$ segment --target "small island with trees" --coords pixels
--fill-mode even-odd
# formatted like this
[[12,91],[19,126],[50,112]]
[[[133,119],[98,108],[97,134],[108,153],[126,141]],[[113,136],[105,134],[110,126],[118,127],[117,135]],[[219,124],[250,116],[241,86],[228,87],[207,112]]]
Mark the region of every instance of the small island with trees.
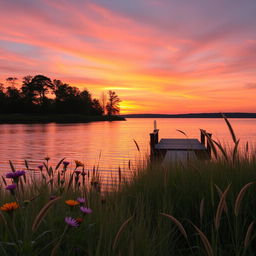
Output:
[[120,109],[119,104],[121,101],[117,94],[113,91],[108,91],[107,95],[103,93],[101,100],[93,98],[87,89],[80,90],[76,87],[75,87],[56,79],[51,79],[43,75],[38,75],[32,76],[28,75],[23,78],[21,85],[18,84],[18,79],[15,77],[8,77],[5,84],[0,83],[0,123],[46,123],[50,122],[67,123],[80,122],[103,121],[126,120],[122,117],[118,116]]

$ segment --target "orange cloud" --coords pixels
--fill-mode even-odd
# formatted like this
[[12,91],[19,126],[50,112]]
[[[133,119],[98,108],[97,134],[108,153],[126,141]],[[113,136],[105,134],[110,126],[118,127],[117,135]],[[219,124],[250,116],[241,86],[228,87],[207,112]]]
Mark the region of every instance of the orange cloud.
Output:
[[[179,20],[175,20],[176,14],[167,2],[163,1],[156,5],[156,1],[142,2],[146,7],[154,9],[146,11],[138,6],[139,16],[137,10],[122,8],[121,3],[109,7],[98,1],[59,1],[42,0],[25,5],[17,1],[6,1],[0,11],[1,16],[0,33],[0,78],[4,79],[14,73],[21,77],[28,74],[42,73],[51,77],[60,79],[80,88],[88,88],[95,97],[99,97],[102,91],[115,90],[122,100],[121,107],[122,113],[171,113],[233,111],[255,111],[256,107],[251,90],[247,85],[255,83],[256,53],[256,39],[249,30],[244,29],[245,25],[238,23],[216,23],[209,13],[209,19],[205,20],[209,27],[207,31],[204,25],[204,15],[193,10],[188,15],[194,15],[192,24]],[[176,8],[185,13],[190,7],[182,9]],[[15,19],[11,19],[9,9]],[[31,2],[24,0],[25,4]],[[168,11],[172,12],[167,16]]]

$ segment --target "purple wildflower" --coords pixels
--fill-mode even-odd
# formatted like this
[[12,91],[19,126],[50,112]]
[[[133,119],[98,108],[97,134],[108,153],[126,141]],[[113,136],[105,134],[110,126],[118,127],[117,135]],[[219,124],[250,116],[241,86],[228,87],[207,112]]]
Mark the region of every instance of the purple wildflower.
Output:
[[67,161],[63,161],[63,164],[64,168],[68,168],[66,167],[71,163]]
[[78,227],[79,225],[80,224],[76,221],[77,220],[71,217],[67,217],[66,216],[65,221],[70,227]]
[[38,169],[40,169],[41,172],[44,166],[42,165],[38,165],[38,167],[37,165]]
[[21,170],[21,171],[10,172],[6,174],[6,178],[13,178],[14,179],[19,177],[23,175],[25,175],[25,171]]
[[78,170],[75,170],[77,171],[73,171],[75,172],[77,176],[82,172]]
[[80,204],[84,204],[86,202],[85,198],[79,197],[76,199]]
[[88,214],[92,213],[92,209],[85,207],[80,207],[80,209],[84,214]]
[[16,189],[17,185],[16,184],[12,184],[7,186],[6,185],[6,190],[14,191],[12,190]]

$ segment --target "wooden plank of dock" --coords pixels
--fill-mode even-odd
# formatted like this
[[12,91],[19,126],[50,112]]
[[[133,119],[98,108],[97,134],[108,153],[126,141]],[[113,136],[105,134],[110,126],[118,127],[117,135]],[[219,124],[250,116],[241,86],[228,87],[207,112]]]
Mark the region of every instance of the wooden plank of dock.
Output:
[[162,162],[163,165],[167,165],[171,163],[175,163],[175,164],[179,163],[186,164],[191,161],[195,161],[197,158],[197,157],[194,151],[190,151],[178,150],[180,151],[172,150],[167,150],[167,151]]
[[155,149],[158,150],[177,150],[175,151],[184,150],[188,150],[192,151],[197,150],[206,150],[205,146],[200,143],[198,139],[161,139],[159,143],[155,145]]

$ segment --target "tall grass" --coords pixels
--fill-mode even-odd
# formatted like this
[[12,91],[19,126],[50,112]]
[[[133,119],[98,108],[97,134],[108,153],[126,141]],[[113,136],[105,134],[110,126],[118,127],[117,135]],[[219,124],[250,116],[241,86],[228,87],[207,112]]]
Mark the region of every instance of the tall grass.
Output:
[[[146,255],[150,256],[165,255],[189,255],[193,256],[214,255],[226,256],[235,255],[255,255],[256,239],[255,230],[256,204],[255,197],[256,183],[256,159],[254,154],[247,158],[238,150],[234,159],[233,150],[229,152],[223,147],[226,153],[227,159],[220,150],[215,149],[219,157],[213,161],[197,161],[184,165],[178,165],[172,164],[163,166],[159,163],[152,163],[135,174],[132,182],[126,183],[110,192],[101,192],[90,182],[83,182],[81,173],[78,180],[73,170],[64,170],[63,158],[56,168],[51,168],[47,161],[41,175],[35,178],[27,170],[26,179],[22,178],[14,196],[4,189],[6,185],[2,181],[0,193],[1,206],[7,202],[17,201],[21,207],[11,213],[1,212],[0,217],[0,255],[87,255],[91,256],[114,255]],[[91,214],[83,215],[78,206],[70,207],[64,202],[69,199],[75,199],[80,196],[86,198],[85,206],[93,209]],[[74,228],[68,227],[64,220],[65,216],[82,217],[83,221],[79,227]],[[75,170],[83,170],[83,166],[78,166]],[[16,167],[12,166],[14,172]]]

